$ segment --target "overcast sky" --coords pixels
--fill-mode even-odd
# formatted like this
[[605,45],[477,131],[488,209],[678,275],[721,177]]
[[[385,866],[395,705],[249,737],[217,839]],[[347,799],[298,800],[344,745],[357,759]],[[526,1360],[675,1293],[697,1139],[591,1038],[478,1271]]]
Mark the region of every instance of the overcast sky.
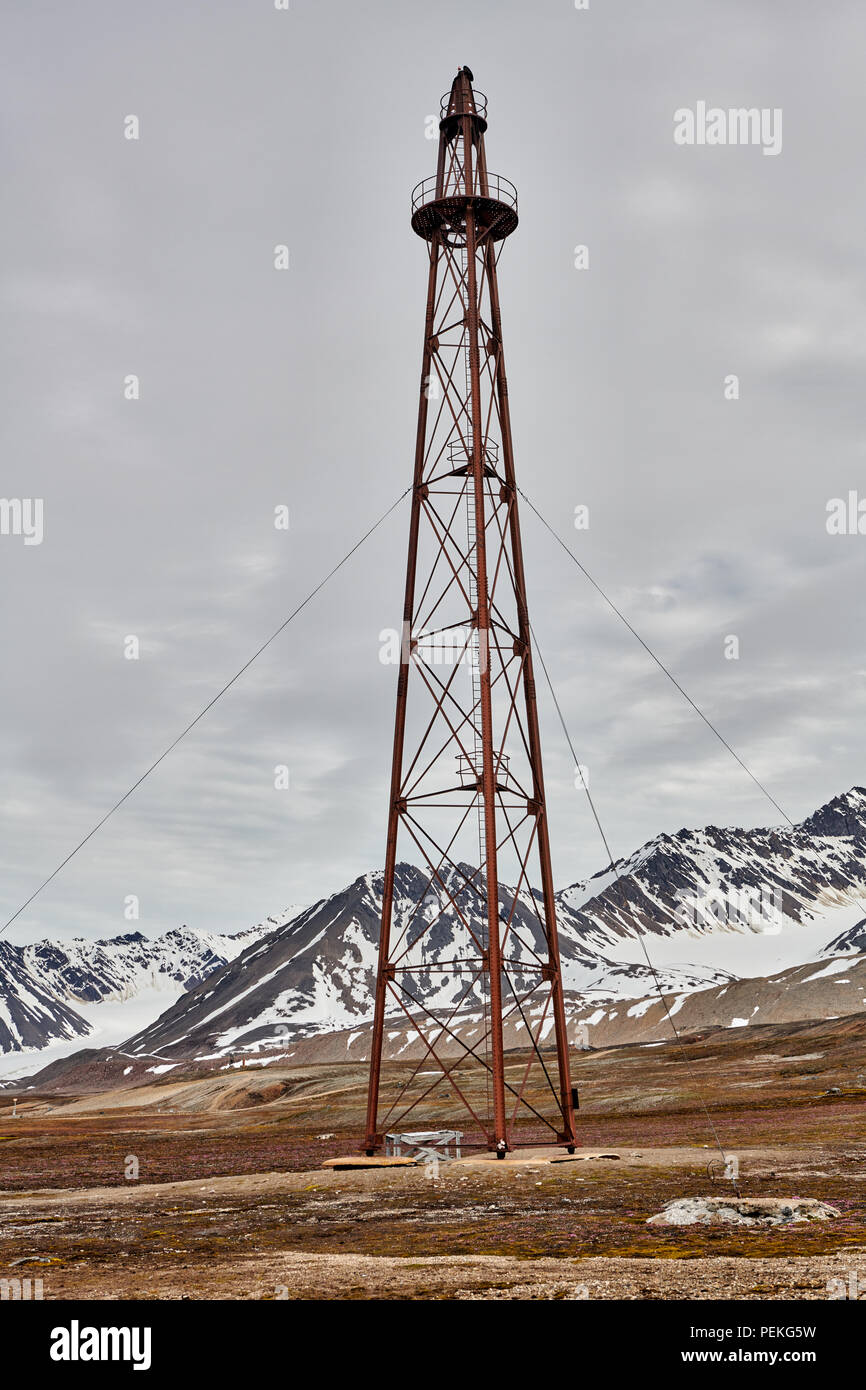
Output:
[[[866,535],[827,535],[827,500],[866,490],[863,98],[866,10],[854,0],[659,0],[524,3],[297,0],[283,13],[270,0],[12,1],[5,7],[3,105],[3,496],[44,499],[43,543],[0,535],[1,912],[5,920],[410,481],[425,293],[426,249],[409,229],[409,191],[436,166],[425,124],[463,62],[489,97],[488,162],[519,186],[520,222],[499,263],[518,481],[795,820],[865,777],[863,610]],[[9,930],[7,940],[192,926],[230,931],[335,890],[383,860],[395,671],[379,662],[379,631],[400,621],[408,511],[406,502]],[[682,825],[773,823],[775,813],[528,513],[523,518],[531,617],[616,854]],[[562,886],[603,866],[605,858],[545,691],[543,733],[556,882]],[[674,111],[697,105],[782,109],[782,151],[674,144]],[[275,244],[289,245],[290,270],[274,270]],[[140,376],[140,400],[124,400],[124,377]],[[290,767],[290,791],[274,789],[275,765]],[[124,899],[139,896],[140,922],[124,921]],[[589,530],[573,530],[576,505],[590,506]],[[725,376],[739,375],[740,400],[724,399]],[[277,505],[290,506],[289,532],[273,527]],[[589,246],[589,270],[574,269],[575,245]],[[140,660],[124,659],[126,636],[139,637]],[[126,116],[139,117],[140,139],[123,138]],[[724,659],[726,636],[739,637],[739,660]]]

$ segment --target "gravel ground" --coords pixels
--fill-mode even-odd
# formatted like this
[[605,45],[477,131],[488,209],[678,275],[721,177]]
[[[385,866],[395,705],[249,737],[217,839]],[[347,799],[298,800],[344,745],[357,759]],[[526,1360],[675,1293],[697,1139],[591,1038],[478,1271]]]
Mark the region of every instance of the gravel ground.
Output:
[[[46,1298],[102,1299],[363,1300],[622,1300],[827,1300],[840,1281],[848,1288],[852,1272],[866,1300],[866,1247],[833,1256],[758,1259],[698,1258],[683,1260],[631,1258],[542,1259],[524,1260],[495,1256],[458,1256],[412,1259],[355,1255],[311,1255],[286,1252],[276,1257],[244,1256],[229,1261],[209,1263],[206,1269],[153,1261],[133,1269],[41,1269]],[[36,1267],[18,1268],[15,1273],[37,1275]]]

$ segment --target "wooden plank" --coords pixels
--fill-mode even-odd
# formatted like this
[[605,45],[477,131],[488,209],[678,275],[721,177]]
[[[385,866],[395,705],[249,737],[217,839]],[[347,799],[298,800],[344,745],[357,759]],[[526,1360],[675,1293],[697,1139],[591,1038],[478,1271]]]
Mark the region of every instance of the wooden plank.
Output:
[[416,1159],[408,1156],[396,1157],[353,1155],[324,1160],[320,1167],[335,1170],[343,1170],[377,1168],[417,1166]]

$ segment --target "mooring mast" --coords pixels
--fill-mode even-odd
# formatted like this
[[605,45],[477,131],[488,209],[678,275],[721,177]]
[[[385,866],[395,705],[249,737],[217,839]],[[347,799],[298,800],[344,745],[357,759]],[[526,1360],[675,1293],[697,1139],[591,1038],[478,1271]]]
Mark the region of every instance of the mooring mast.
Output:
[[[463,66],[441,103],[437,173],[417,186],[412,197],[412,229],[429,244],[429,271],[391,783],[365,1146],[370,1155],[410,1112],[418,1119],[454,1092],[471,1116],[481,1143],[502,1157],[521,1136],[538,1143],[539,1133],[573,1149],[576,1139],[549,841],[497,281],[498,253],[518,222],[516,188],[488,170],[485,157],[486,97],[474,89],[472,72]],[[381,1094],[384,1029],[391,1019],[419,1033],[421,1060],[392,1098]],[[402,838],[425,863],[426,891],[397,936],[392,933],[398,843]],[[505,1067],[504,1027],[529,1056]],[[442,913],[457,923],[456,933],[442,933]]]

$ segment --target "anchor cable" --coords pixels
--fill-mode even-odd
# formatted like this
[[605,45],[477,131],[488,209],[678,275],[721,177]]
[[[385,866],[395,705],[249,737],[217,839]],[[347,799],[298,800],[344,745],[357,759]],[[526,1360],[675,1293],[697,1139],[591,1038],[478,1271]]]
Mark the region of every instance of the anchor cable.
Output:
[[[655,967],[649,955],[643,933],[637,932],[637,936],[657,993],[674,1036],[678,1050],[687,1070],[694,1093],[703,1111],[707,1124],[724,1163],[727,1168],[728,1158],[701,1088],[675,1023]],[[581,782],[610,862],[609,868],[616,872],[616,866],[607,836],[590,793],[569,732],[535,633],[530,624],[530,629],[536,653],[540,662],[573,760],[580,773]],[[612,888],[618,888],[624,914],[628,915],[624,894],[624,874],[618,873]],[[739,1189],[735,1186],[734,1191],[739,1196]]]
[[302,611],[392,513],[412,489],[411,485],[404,491],[366,532],[360,537],[346,553],[212,698],[101,818],[6,922],[0,928],[0,935],[8,928],[127,800],[161,763],[169,755],[285,629]]
[[793,827],[792,820],[701,709],[626,617],[565,542],[548,522],[522,490],[518,486],[517,491],[548,531],[581,571],[607,604],[672,683],[692,708],[786,821]]
[[[518,486],[517,491],[546,529],[575,564],[603,599],[713,734],[792,829],[797,829],[796,824],[689,694],[574,553],[522,490]],[[817,849],[816,854],[828,867],[841,876],[854,891],[854,902],[866,912],[866,903],[858,895],[863,890],[859,884],[830,860],[821,850]],[[596,821],[601,830],[592,800],[584,784]],[[609,853],[606,841],[602,831],[602,838]],[[582,770],[578,763],[578,768],[583,782]],[[563,717],[558,709],[561,723]]]

